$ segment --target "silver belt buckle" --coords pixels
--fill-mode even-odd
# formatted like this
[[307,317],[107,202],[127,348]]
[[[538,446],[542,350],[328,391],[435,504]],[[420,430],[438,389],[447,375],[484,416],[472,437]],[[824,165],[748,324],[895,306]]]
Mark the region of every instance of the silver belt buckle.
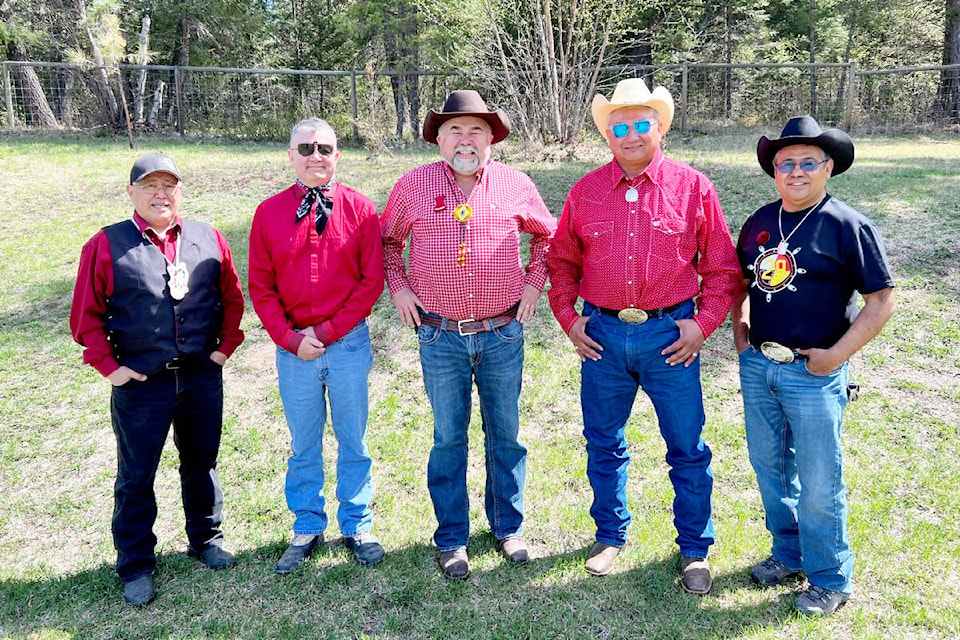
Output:
[[473,331],[465,333],[462,327],[464,323],[475,322],[475,319],[471,318],[457,321],[457,329],[460,336],[469,336],[478,333],[478,331]]
[[774,363],[783,364],[791,363],[795,360],[793,350],[785,346],[775,342],[768,341],[761,344],[761,350],[762,354]]
[[620,321],[629,324],[642,324],[648,320],[648,315],[643,309],[627,308],[618,312],[617,316]]

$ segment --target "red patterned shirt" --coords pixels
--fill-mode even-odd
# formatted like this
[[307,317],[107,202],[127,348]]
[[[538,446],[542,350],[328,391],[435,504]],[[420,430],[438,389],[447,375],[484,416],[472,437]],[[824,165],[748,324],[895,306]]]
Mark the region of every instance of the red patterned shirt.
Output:
[[[387,282],[391,294],[410,286],[428,311],[455,320],[487,318],[502,313],[518,301],[526,283],[543,290],[547,275],[545,260],[550,239],[556,227],[556,220],[548,210],[531,179],[519,170],[495,161],[488,162],[479,173],[476,185],[467,200],[456,183],[453,172],[444,161],[417,167],[400,178],[392,190],[381,219]],[[520,254],[521,233],[530,234],[530,260],[524,270]],[[454,216],[455,208],[466,202],[472,210],[469,220],[460,223]],[[411,241],[408,273],[403,254],[408,236]],[[458,260],[462,245],[464,260]]]
[[[694,318],[706,338],[724,321],[732,302],[734,292],[742,276],[735,249],[713,184],[702,174],[687,165],[664,156],[660,149],[642,174],[629,181],[615,160],[593,171],[576,183],[568,196],[548,258],[551,280],[550,307],[566,333],[580,316],[573,306],[579,296],[595,305],[613,309],[635,308],[660,309],[696,297],[697,312]],[[627,202],[627,192],[632,186],[637,192],[635,202]]]

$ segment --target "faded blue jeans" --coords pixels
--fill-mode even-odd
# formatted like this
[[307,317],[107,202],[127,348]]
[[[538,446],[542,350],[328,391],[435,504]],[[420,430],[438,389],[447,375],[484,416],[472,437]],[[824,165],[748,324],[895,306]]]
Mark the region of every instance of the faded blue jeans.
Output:
[[472,387],[475,382],[478,391],[485,444],[485,511],[492,533],[498,540],[520,535],[523,521],[523,493],[526,469],[526,448],[519,439],[519,398],[521,390],[523,358],[523,326],[515,320],[493,331],[464,336],[444,328],[420,325],[418,335],[424,382],[434,415],[434,442],[428,462],[428,486],[438,524],[433,540],[441,552],[467,547],[469,533],[469,508],[466,477]]
[[711,451],[701,436],[705,420],[700,381],[700,361],[698,357],[690,367],[668,365],[660,352],[680,337],[675,319],[692,318],[694,304],[688,300],[670,314],[652,318],[641,324],[627,324],[612,316],[600,313],[588,302],[584,304],[584,315],[589,316],[586,333],[604,347],[599,361],[586,360],[581,367],[581,401],[588,458],[587,475],[594,493],[591,514],[597,526],[596,541],[621,547],[627,542],[627,529],[631,519],[627,506],[626,483],[630,459],[625,430],[638,390],[642,388],[652,402],[658,418],[660,432],[667,446],[666,460],[675,494],[673,506],[676,541],[683,556],[705,558],[713,541]]
[[338,523],[342,535],[349,538],[372,528],[372,513],[368,505],[372,499],[371,460],[365,440],[368,412],[368,376],[373,363],[368,326],[363,321],[338,341],[326,347],[325,353],[315,360],[304,360],[278,346],[276,359],[280,394],[291,437],[292,454],[288,460],[285,494],[288,507],[295,516],[293,534],[316,535],[324,532],[328,524],[323,491],[325,479],[322,454],[322,442],[328,399],[333,430],[338,444],[336,469],[337,475]]
[[841,430],[843,412],[847,402],[847,363],[825,376],[812,375],[806,368],[806,358],[787,364],[774,364],[752,346],[739,356],[741,382],[749,457],[756,474],[766,517],[766,525],[772,536],[772,555],[790,569],[804,571],[812,585],[847,594],[852,592],[851,579],[855,556],[850,549],[847,523],[848,505],[842,465]]

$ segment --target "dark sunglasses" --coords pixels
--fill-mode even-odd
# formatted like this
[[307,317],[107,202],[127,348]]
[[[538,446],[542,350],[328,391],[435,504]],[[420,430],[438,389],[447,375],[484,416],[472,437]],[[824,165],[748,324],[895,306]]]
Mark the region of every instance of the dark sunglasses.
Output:
[[789,174],[793,172],[798,165],[804,173],[811,173],[817,170],[820,165],[828,161],[828,160],[817,161],[811,160],[804,160],[804,161],[797,163],[790,161],[785,161],[775,166],[779,172],[783,174]]
[[296,148],[299,154],[304,157],[309,157],[313,155],[315,150],[322,156],[326,157],[331,155],[334,153],[334,149],[331,145],[314,142],[309,143],[299,143]]
[[[653,120],[644,119],[642,120],[638,120],[632,123],[633,128],[637,134],[643,135],[650,131],[654,122]],[[623,138],[628,135],[630,127],[630,123],[620,123],[612,126],[611,130],[615,138]]]

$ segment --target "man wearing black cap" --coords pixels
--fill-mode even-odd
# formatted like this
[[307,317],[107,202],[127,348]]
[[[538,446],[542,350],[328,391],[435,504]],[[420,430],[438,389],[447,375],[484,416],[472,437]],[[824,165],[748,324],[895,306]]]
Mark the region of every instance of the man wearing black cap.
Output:
[[[381,218],[387,282],[394,303],[404,324],[417,328],[424,382],[434,415],[434,443],[428,463],[428,485],[438,523],[434,538],[440,553],[438,562],[446,578],[465,579],[468,575],[469,506],[467,492],[467,433],[471,412],[471,391],[474,381],[479,394],[486,452],[485,512],[501,553],[511,562],[527,562],[528,550],[522,535],[526,450],[519,438],[519,409],[523,356],[523,323],[532,318],[547,277],[546,251],[556,223],[528,175],[491,159],[491,146],[507,137],[511,123],[503,110],[489,110],[477,91],[452,91],[441,111],[431,110],[423,125],[423,139],[439,146],[442,161],[424,165],[406,174],[395,184]],[[530,234],[530,260],[524,268],[519,251],[522,233]],[[411,242],[408,271],[403,252],[409,236]]]
[[157,509],[153,486],[162,449],[172,422],[180,460],[180,476],[190,555],[214,570],[232,566],[235,558],[222,548],[222,493],[215,468],[222,429],[222,365],[244,339],[240,326],[244,298],[229,246],[221,234],[207,224],[181,219],[178,214],[182,193],[181,175],[171,157],[153,152],[138,159],[133,166],[127,191],[134,208],[132,218],[101,229],[82,249],[69,326],[76,341],[85,347],[83,359],[112,382],[111,417],[117,440],[118,466],[112,531],[118,554],[116,570],[124,584],[124,598],[132,605],[145,605],[157,595],[152,576],[156,565],[154,525]]
[[[854,159],[854,144],[846,132],[823,128],[809,115],[789,120],[778,139],[760,138],[757,153],[760,165],[773,179],[782,198],[752,213],[739,233],[738,252],[745,278],[740,299],[733,307],[733,331],[739,359],[749,457],[755,471],[773,543],[770,557],[752,568],[751,578],[763,587],[776,585],[806,575],[809,585],[796,597],[795,608],[806,615],[830,615],[849,598],[854,561],[847,528],[848,505],[842,467],[841,428],[844,408],[848,400],[848,359],[879,332],[894,312],[893,282],[880,233],[868,218],[826,192],[827,179],[848,170]],[[857,311],[857,292],[864,298],[863,309]]]

